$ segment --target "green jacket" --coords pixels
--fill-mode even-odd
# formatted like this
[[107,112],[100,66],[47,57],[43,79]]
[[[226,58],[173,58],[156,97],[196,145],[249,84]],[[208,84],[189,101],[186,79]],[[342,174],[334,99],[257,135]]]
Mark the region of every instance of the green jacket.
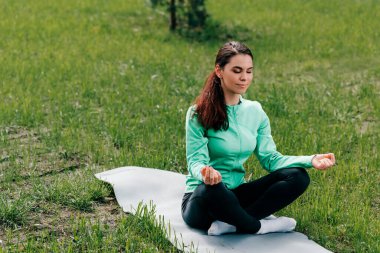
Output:
[[233,189],[245,182],[244,176],[245,172],[243,165],[252,153],[257,157],[262,167],[269,172],[284,168],[295,167],[299,167],[308,168],[312,167],[311,161],[313,156],[285,156],[276,151],[276,146],[272,138],[270,125],[268,117],[262,108],[259,102],[248,100],[241,98],[239,104],[232,106],[227,106],[227,110],[229,123],[229,127],[227,131],[210,129],[206,130],[199,122],[195,113],[195,105],[191,106],[187,112],[186,119],[186,154],[189,174],[187,175],[186,186],[186,192],[192,192],[202,181],[201,169],[205,166],[210,166],[219,171],[222,177],[222,181],[229,189]]

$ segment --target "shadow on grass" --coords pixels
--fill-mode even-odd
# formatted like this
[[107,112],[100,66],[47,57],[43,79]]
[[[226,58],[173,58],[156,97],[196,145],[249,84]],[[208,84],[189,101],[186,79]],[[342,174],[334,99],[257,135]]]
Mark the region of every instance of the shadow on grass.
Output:
[[178,30],[172,33],[178,34],[181,37],[191,42],[213,43],[212,44],[234,40],[243,41],[241,42],[250,41],[254,41],[258,40],[262,38],[262,36],[254,31],[251,30],[246,27],[238,25],[227,25],[214,21],[209,21],[205,28],[186,29]]

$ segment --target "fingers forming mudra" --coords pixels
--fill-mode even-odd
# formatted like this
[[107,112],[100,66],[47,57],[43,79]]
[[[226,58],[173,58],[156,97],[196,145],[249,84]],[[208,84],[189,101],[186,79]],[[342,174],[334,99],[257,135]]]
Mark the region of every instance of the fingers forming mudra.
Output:
[[334,165],[335,163],[335,156],[333,153],[329,153],[327,154],[322,154],[314,155],[316,156],[312,159],[312,163],[313,167],[319,170],[324,170]]
[[220,181],[221,183],[221,175],[218,171],[213,168],[209,166],[205,166],[207,167],[202,168],[201,173],[202,174],[204,183],[208,185],[214,185],[219,183]]

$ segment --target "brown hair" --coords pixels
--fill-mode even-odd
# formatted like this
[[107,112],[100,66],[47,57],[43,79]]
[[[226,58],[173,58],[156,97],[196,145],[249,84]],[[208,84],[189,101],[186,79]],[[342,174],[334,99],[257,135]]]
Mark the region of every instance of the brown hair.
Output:
[[[216,130],[228,130],[229,124],[227,114],[227,107],[226,107],[224,94],[221,85],[221,80],[216,74],[214,69],[210,74],[206,80],[203,88],[199,96],[197,97],[195,102],[196,106],[195,113],[197,114],[198,120],[206,129],[212,128]],[[218,51],[215,62],[215,66],[218,65],[222,70],[225,65],[229,63],[230,59],[234,56],[239,54],[248,55],[253,59],[252,51],[242,43],[233,41],[224,44]]]

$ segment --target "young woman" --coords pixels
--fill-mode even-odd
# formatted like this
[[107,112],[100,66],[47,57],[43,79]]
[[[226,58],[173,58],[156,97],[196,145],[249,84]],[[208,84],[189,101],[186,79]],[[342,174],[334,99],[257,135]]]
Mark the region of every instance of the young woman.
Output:
[[[208,235],[217,235],[225,233],[237,232],[262,234],[273,232],[285,232],[294,230],[296,223],[294,219],[286,217],[274,217],[273,213],[287,206],[300,196],[307,188],[310,180],[305,168],[313,167],[320,170],[324,170],[335,164],[335,158],[333,153],[305,156],[285,156],[277,152],[272,136],[268,117],[258,102],[244,99],[240,96],[246,92],[253,78],[253,56],[249,48],[238,42],[228,42],[220,48],[216,57],[215,68],[206,81],[204,87],[195,104],[189,108],[186,118],[186,152],[189,173],[187,177],[186,188],[182,204],[182,217],[189,226],[202,229],[208,229]],[[243,164],[253,152],[258,159],[262,167],[267,170],[269,174],[251,182],[246,182],[244,178],[245,172]]]

